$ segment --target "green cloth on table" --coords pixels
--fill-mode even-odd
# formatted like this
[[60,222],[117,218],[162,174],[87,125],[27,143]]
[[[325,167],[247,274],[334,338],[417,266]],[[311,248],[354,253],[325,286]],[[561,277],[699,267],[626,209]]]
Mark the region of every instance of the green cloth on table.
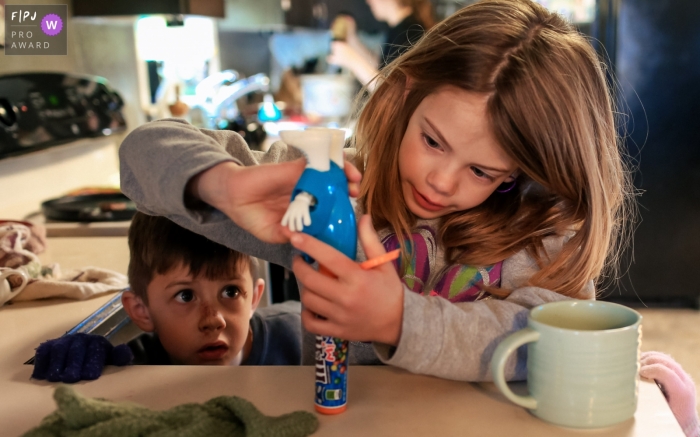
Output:
[[112,436],[119,437],[142,436],[159,437],[172,436],[185,437],[234,436],[257,437],[301,437],[311,435],[318,428],[318,421],[313,413],[302,411],[297,411],[277,417],[264,416],[255,406],[246,400],[235,396],[219,396],[201,404],[193,403],[180,405],[164,411],[154,411],[136,404],[124,402],[119,403],[101,399],[92,399],[81,396],[68,386],[58,386],[54,393],[54,398],[58,406],[57,410],[42,420],[40,425],[26,433],[23,437],[107,437]]

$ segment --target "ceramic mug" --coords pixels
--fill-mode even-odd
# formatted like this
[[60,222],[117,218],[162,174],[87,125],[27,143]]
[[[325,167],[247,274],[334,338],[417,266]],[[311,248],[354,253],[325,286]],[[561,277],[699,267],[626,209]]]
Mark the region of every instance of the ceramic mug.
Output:
[[[532,414],[552,424],[576,428],[598,428],[613,425],[631,418],[636,411],[639,379],[638,375],[641,337],[641,315],[632,309],[613,303],[597,301],[568,300],[541,305],[531,310],[528,319],[528,327],[514,333],[501,342],[494,352],[491,365],[494,381],[501,392],[511,401],[530,410]],[[515,395],[505,381],[504,370],[508,356],[524,344],[528,345],[527,365],[528,373],[527,385],[530,396]]]
[[[24,271],[7,268],[0,268],[0,306],[7,302],[24,289],[27,284],[29,279],[27,275]],[[13,275],[17,275],[22,278],[22,282],[19,286],[12,288],[10,283],[7,278]]]

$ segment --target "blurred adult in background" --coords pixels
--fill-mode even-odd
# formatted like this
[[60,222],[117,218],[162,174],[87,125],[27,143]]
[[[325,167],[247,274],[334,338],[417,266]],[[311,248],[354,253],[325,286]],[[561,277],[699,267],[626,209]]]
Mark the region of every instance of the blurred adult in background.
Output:
[[327,58],[328,63],[340,66],[349,69],[363,85],[367,85],[377,74],[382,68],[390,63],[421,38],[426,31],[435,24],[432,7],[430,0],[366,0],[374,17],[379,21],[386,22],[390,28],[382,45],[379,56],[364,46],[358,37],[356,23],[352,17],[345,15],[339,16],[334,23],[334,28],[339,27],[341,36],[331,44],[331,53]]

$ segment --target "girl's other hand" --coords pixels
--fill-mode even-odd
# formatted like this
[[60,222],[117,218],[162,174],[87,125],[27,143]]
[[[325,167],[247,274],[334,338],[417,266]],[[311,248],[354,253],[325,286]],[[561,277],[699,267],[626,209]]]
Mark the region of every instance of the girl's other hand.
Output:
[[[281,221],[290,203],[292,192],[306,165],[304,158],[277,164],[267,164],[243,167],[233,162],[223,162],[193,177],[186,188],[187,195],[192,199],[201,201],[223,212],[236,224],[264,242],[273,243],[286,243],[290,234],[285,233]],[[351,163],[345,162],[345,171],[351,196],[358,196],[361,173]]]
[[343,18],[346,28],[346,33],[345,40],[351,44],[354,44],[359,42],[356,22],[353,17],[346,15]]
[[352,47],[349,43],[342,41],[335,41],[331,43],[331,50],[326,60],[330,64],[350,69],[352,70],[355,65],[360,61],[360,56],[355,48]]
[[640,376],[654,380],[660,387],[675,417],[688,437],[695,437],[700,436],[700,428],[696,408],[696,393],[694,384],[691,378],[671,356],[660,352],[645,352],[641,354],[640,365]]
[[[387,263],[370,270],[363,270],[358,264],[330,246],[306,234],[297,233],[292,235],[291,242],[295,247],[315,259],[336,277],[330,277],[315,270],[298,256],[293,262],[293,271],[302,284],[301,301],[304,306],[302,313],[302,323],[307,330],[316,334],[337,337],[353,341],[375,341],[391,345],[397,345],[400,338],[403,313],[403,286],[391,262]],[[385,250],[372,226],[369,216],[362,216],[358,228],[360,241],[368,259],[383,255]]]

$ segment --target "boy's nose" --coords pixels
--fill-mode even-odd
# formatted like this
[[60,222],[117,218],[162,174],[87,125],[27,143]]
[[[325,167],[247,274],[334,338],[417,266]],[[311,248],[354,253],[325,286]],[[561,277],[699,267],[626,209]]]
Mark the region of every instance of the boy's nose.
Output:
[[202,331],[211,331],[223,329],[225,326],[225,321],[221,313],[212,307],[207,306],[202,308],[202,311],[200,316],[199,329]]

